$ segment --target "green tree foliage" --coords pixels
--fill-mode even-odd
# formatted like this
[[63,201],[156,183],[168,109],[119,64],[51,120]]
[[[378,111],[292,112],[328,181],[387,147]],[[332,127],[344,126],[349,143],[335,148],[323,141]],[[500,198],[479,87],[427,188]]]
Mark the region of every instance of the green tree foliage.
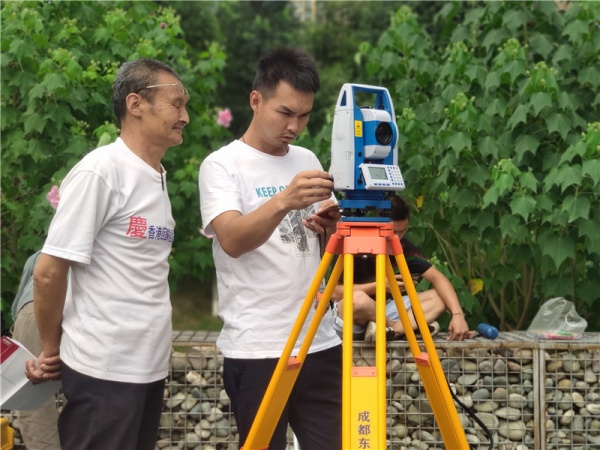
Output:
[[375,43],[377,39],[390,23],[391,16],[399,6],[399,2],[365,1],[337,1],[333,2],[320,2],[318,6],[315,21],[306,23],[306,31],[304,37],[304,44],[307,49],[315,58],[318,63],[321,77],[321,89],[315,100],[314,111],[311,115],[309,126],[309,132],[316,133],[331,118],[341,87],[344,83],[366,83],[365,74],[361,67],[354,63],[354,57],[360,44],[364,42]]
[[223,70],[223,76],[226,82],[215,94],[217,104],[230,109],[233,115],[231,130],[233,135],[239,137],[246,129],[252,117],[252,111],[249,105],[249,97],[258,59],[267,51],[278,46],[292,46],[301,45],[303,32],[299,20],[293,15],[290,3],[281,1],[221,1],[199,2],[179,1],[166,3],[175,8],[181,16],[181,25],[187,40],[192,48],[197,49],[205,48],[209,42],[219,42],[228,57],[226,65]]
[[2,223],[1,227],[2,311],[3,326],[10,322],[10,306],[17,289],[22,268],[27,257],[42,246],[53,211],[44,197],[53,184],[58,186],[70,168],[88,151],[115,138],[118,133],[111,102],[112,84],[118,67],[125,61],[142,57],[156,58],[167,62],[179,72],[191,95],[189,109],[191,124],[184,132],[185,144],[169,150],[163,162],[169,174],[169,187],[177,228],[171,263],[173,281],[184,275],[201,277],[206,266],[212,266],[209,241],[198,233],[199,221],[197,186],[198,164],[217,142],[230,138],[228,131],[217,125],[213,97],[221,78],[225,57],[216,45],[207,46],[192,59],[174,11],[151,2],[22,2],[2,2],[1,115],[2,137]]
[[373,81],[391,90],[401,135],[399,160],[407,186],[406,194],[417,208],[413,222],[428,250],[444,260],[467,288],[471,280],[483,280],[483,290],[477,294],[482,306],[483,317],[505,329],[525,329],[542,301],[561,295],[575,302],[579,312],[590,322],[589,330],[600,330],[597,312],[600,307],[600,172],[600,3],[578,1],[561,11],[554,2],[503,2],[465,3],[445,3],[435,18],[436,37],[429,34],[408,7],[400,8],[376,45],[363,44],[360,58]]
[[[388,25],[392,14],[402,2],[343,1],[329,2],[317,2],[314,16],[303,19],[294,14],[295,8],[291,1],[229,1],[191,2],[187,1],[169,2],[182,16],[181,25],[187,40],[193,48],[200,48],[212,41],[220,42],[229,59],[223,73],[226,82],[216,96],[219,104],[232,110],[234,118],[231,128],[234,136],[239,136],[244,132],[252,116],[248,98],[259,57],[272,48],[278,46],[300,46],[313,55],[318,64],[321,77],[321,88],[316,98],[308,129],[308,133],[317,134],[330,119],[342,84],[348,82],[364,83],[362,69],[354,63],[354,56],[360,43],[364,41],[374,43]],[[418,10],[431,8],[426,5],[417,5]]]

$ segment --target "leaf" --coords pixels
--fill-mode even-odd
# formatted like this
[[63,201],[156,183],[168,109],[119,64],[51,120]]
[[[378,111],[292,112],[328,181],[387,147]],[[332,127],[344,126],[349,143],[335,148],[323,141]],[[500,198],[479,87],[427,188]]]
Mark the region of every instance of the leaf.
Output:
[[558,186],[560,181],[559,176],[559,171],[557,167],[556,166],[551,168],[547,175],[545,176],[543,180],[544,192],[547,192],[551,190],[553,186]]
[[495,186],[497,186],[501,194],[512,191],[514,188],[515,181],[513,175],[509,173],[501,173],[495,183]]
[[476,81],[481,84],[481,80],[485,80],[486,75],[488,71],[482,66],[478,64],[476,65],[471,65],[466,69],[465,74],[468,77],[469,81]]
[[444,79],[448,78],[450,79],[454,78],[454,77],[456,70],[456,64],[452,62],[448,61],[442,68],[439,73],[439,77],[440,79]]
[[26,136],[33,132],[37,132],[40,133],[44,130],[45,124],[41,117],[38,113],[32,111],[28,111],[23,114],[23,121],[24,131]]
[[575,109],[571,95],[564,91],[560,91],[557,95],[557,99],[559,107],[559,108],[567,111],[571,111]]
[[510,207],[513,214],[517,214],[523,217],[524,221],[527,221],[530,215],[535,209],[536,205],[536,201],[530,196],[526,195],[520,195],[510,201]]
[[506,101],[502,97],[498,97],[492,99],[485,111],[485,114],[491,117],[492,116],[497,115],[503,118],[506,113]]
[[541,194],[536,197],[537,199],[537,207],[539,211],[545,211],[547,212],[552,211],[555,207],[555,203],[554,201],[549,194]]
[[493,90],[499,87],[500,83],[501,77],[499,73],[494,71],[490,71],[492,72],[489,72],[485,79],[484,86],[488,91]]
[[494,128],[491,123],[489,117],[484,114],[478,114],[475,120],[471,119],[472,115],[470,111],[468,116],[468,122],[471,122],[475,124],[479,130],[479,133],[485,132],[486,133],[494,133]]
[[469,280],[470,291],[472,295],[474,295],[483,290],[483,286],[484,284],[482,279],[478,278],[476,279],[474,278]]
[[490,156],[497,160],[498,154],[499,147],[496,139],[490,136],[485,136],[478,141],[478,146],[480,153],[484,156]]
[[588,29],[589,25],[588,21],[580,20],[575,20],[566,24],[562,34],[564,36],[568,36],[571,42],[577,44],[581,44],[582,36],[588,33]]
[[411,170],[420,171],[424,168],[429,168],[431,165],[431,159],[427,157],[425,153],[420,153],[410,157],[407,161],[406,161]]
[[490,179],[490,173],[488,169],[478,164],[470,167],[466,169],[467,179],[469,182],[483,188],[488,180]]
[[527,172],[522,174],[519,178],[519,183],[521,187],[526,188],[532,192],[535,193],[537,192],[538,181],[534,174],[530,171]]
[[112,138],[110,134],[108,132],[104,132],[100,137],[98,141],[97,147],[101,147],[107,145],[112,142]]
[[545,59],[549,56],[554,47],[555,40],[550,37],[549,35],[537,32],[532,32],[529,40],[530,42],[530,46],[533,50],[539,54]]
[[558,65],[561,61],[566,60],[571,60],[573,53],[573,47],[569,44],[564,44],[559,46],[559,47],[553,56],[552,61],[553,64]]
[[561,156],[559,161],[559,165],[560,165],[566,162],[569,163],[577,156],[583,157],[587,149],[587,147],[584,141],[580,139],[575,145],[571,145]]
[[572,165],[564,165],[558,168],[558,178],[561,188],[562,194],[569,186],[578,186],[581,184],[582,172],[580,164],[574,164]]
[[43,147],[42,142],[38,139],[29,139],[28,141],[27,152],[36,163],[38,163],[44,159],[48,156]]
[[529,152],[533,155],[535,155],[540,143],[539,139],[534,135],[528,135],[521,135],[516,139],[515,146],[515,152],[521,161],[526,152]]
[[32,58],[35,54],[35,50],[32,45],[28,42],[19,38],[14,38],[9,47],[9,52],[14,54],[17,60],[22,61],[27,58]]
[[579,218],[588,219],[589,217],[590,206],[590,202],[588,198],[584,196],[580,195],[579,196],[569,195],[564,200],[562,206],[562,210],[568,212],[568,222],[571,223]]
[[509,36],[508,32],[502,28],[496,28],[489,31],[483,40],[481,45],[487,49],[491,47],[499,47]]
[[531,105],[534,111],[536,116],[539,115],[540,111],[547,107],[549,107],[553,104],[551,95],[546,92],[536,92],[531,95]]
[[75,135],[69,140],[67,146],[61,150],[63,154],[70,154],[75,156],[78,158],[80,157],[89,150],[89,145],[84,136]]
[[456,132],[451,135],[446,141],[446,146],[454,149],[457,153],[466,148],[471,149],[472,143],[470,135],[464,132]]
[[573,240],[568,236],[557,236],[550,231],[540,233],[540,236],[538,240],[542,254],[549,256],[553,261],[557,270],[559,269],[563,261],[564,261],[568,258],[575,258],[575,246]]
[[502,20],[503,26],[505,27],[513,33],[520,27],[526,24],[530,17],[530,14],[528,14],[527,10],[515,8],[511,8],[503,15]]
[[526,70],[526,62],[520,59],[509,62],[504,69],[504,73],[510,74],[511,80],[511,84],[514,84],[517,79],[525,74]]
[[482,204],[482,209],[488,208],[487,207],[491,204],[496,205],[500,194],[498,188],[494,185],[487,190],[483,197]]
[[527,108],[524,104],[520,104],[510,118],[507,123],[510,127],[511,131],[520,123],[526,123],[527,119]]
[[519,218],[510,214],[504,214],[500,219],[500,235],[504,238],[510,236],[512,241],[519,228]]
[[476,205],[477,201],[476,194],[472,189],[467,189],[463,188],[458,190],[453,196],[454,200],[454,205],[458,214],[465,210],[470,211]]
[[550,133],[554,132],[558,132],[562,139],[566,139],[570,129],[571,124],[566,115],[560,113],[556,113],[546,119],[546,124]]
[[480,234],[481,233],[488,228],[494,228],[494,214],[489,210],[482,210],[476,209],[472,211],[471,221],[471,225],[475,226]]
[[63,125],[66,123],[71,123],[73,120],[73,116],[72,112],[69,107],[65,104],[60,104],[51,110],[47,111],[40,119],[46,123],[53,122],[52,128],[56,131],[62,131]]
[[600,243],[600,240],[597,239],[598,234],[598,230],[600,225],[597,220],[587,219],[585,218],[578,222],[577,228],[579,237],[587,237],[591,239],[596,240]]
[[597,159],[584,160],[582,164],[582,176],[589,175],[593,182],[592,186],[596,186],[600,181],[600,159],[596,158]]
[[579,71],[578,75],[578,79],[579,83],[583,84],[587,84],[594,88],[596,88],[600,83],[600,72],[597,66],[590,66],[586,67]]
[[443,90],[441,95],[443,99],[449,102],[455,98],[458,94],[464,92],[464,87],[461,85],[456,84],[452,83],[454,84],[450,84]]
[[53,92],[57,90],[66,86],[66,79],[62,73],[49,73],[43,78],[42,85],[46,88],[48,92]]
[[400,59],[397,53],[389,52],[385,52],[382,57],[381,59],[381,63],[382,67],[387,68],[394,66],[398,66]]
[[485,13],[485,8],[479,7],[475,7],[465,10],[465,15],[464,24],[480,24]]

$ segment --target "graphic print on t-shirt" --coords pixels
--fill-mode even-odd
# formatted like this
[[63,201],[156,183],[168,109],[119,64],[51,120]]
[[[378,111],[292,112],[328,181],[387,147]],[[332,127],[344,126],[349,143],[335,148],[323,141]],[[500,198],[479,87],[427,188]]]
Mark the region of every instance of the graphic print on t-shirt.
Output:
[[311,206],[303,210],[293,210],[289,212],[279,225],[278,229],[282,242],[288,244],[294,244],[294,247],[299,254],[305,253],[311,253],[315,250],[311,248],[311,243],[316,241],[308,233],[312,233],[303,225],[302,220],[307,219],[312,215],[315,214],[315,208],[313,204]]
[[166,227],[147,224],[147,219],[139,216],[132,216],[130,219],[130,223],[126,235],[133,238],[137,238],[159,240],[167,241],[172,243],[174,240],[174,230]]

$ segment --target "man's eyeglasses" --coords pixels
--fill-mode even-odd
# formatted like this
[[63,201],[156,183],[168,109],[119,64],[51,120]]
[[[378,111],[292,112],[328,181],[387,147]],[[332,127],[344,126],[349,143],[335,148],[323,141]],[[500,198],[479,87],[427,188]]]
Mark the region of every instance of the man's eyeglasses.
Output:
[[190,98],[189,93],[187,89],[182,85],[178,83],[171,83],[167,84],[162,84],[152,85],[141,88],[136,91],[136,95],[140,91],[144,89],[149,89],[153,88],[171,86],[175,86],[177,89],[178,94],[181,96],[186,96],[189,101]]

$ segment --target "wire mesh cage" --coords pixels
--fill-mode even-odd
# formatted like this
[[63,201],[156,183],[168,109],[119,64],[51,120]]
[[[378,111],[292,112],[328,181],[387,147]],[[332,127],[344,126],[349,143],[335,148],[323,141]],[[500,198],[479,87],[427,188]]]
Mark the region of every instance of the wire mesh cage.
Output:
[[[460,342],[447,341],[443,332],[434,337],[434,343],[444,374],[452,392],[460,421],[472,450],[581,450],[600,449],[600,333],[586,333],[578,340],[566,341],[537,339],[525,332],[502,332],[497,339],[476,338]],[[199,450],[232,450],[238,448],[239,440],[230,402],[222,383],[223,357],[215,346],[217,332],[174,332],[170,372],[165,389],[164,405],[156,448],[160,450],[190,449]],[[423,449],[446,449],[428,398],[421,382],[415,360],[406,341],[395,341],[387,344],[386,384],[387,388],[387,449],[396,450]],[[374,343],[354,342],[354,366],[374,366],[375,351]],[[19,439],[18,422],[11,411],[2,411],[15,429],[15,450],[26,449]],[[300,450],[290,429],[288,435],[288,450]],[[65,401],[60,395],[57,401],[59,409]]]
[[[574,450],[600,448],[600,334],[587,332],[577,341],[547,341],[536,339],[524,332],[503,333],[495,340],[480,338],[459,342],[446,341],[444,332],[435,337],[435,345],[446,379],[454,396],[460,422],[472,449],[523,450],[527,449]],[[237,429],[221,379],[222,357],[214,345],[216,334],[179,333],[175,335],[171,374],[168,384],[158,445],[160,449],[188,448],[210,450],[236,449],[238,445]],[[444,449],[444,443],[407,342],[395,341],[387,344],[387,448],[397,450],[416,448]],[[374,343],[355,342],[354,347],[354,366],[374,366]],[[297,448],[290,430],[288,448]]]

